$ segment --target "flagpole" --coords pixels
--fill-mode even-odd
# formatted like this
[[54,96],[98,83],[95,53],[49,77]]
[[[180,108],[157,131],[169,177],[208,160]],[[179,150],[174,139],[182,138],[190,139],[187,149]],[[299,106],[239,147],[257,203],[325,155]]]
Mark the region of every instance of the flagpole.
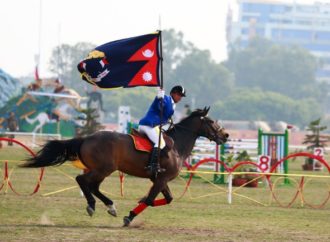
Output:
[[160,88],[163,89],[163,60],[162,45],[162,32],[163,31],[159,30],[159,34],[160,46],[160,59],[161,63],[160,68]]
[[[163,61],[162,44],[162,32],[163,31],[159,30],[159,35],[160,59],[160,88],[163,89]],[[162,126],[163,112],[164,102],[163,98],[161,98],[160,103],[160,120],[159,133],[158,146],[159,146],[157,158],[158,158],[158,162],[160,165],[160,156],[161,138]],[[157,172],[156,175],[157,177]]]

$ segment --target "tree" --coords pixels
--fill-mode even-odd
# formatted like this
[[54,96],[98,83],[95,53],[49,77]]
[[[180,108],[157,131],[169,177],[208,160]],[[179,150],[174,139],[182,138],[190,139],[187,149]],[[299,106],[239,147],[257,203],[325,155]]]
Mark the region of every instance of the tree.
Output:
[[298,100],[296,100],[281,94],[273,92],[264,91],[259,88],[242,88],[237,90],[226,99],[217,101],[214,106],[212,113],[218,118],[230,120],[250,120],[248,121],[261,120],[271,122],[275,120],[281,120],[290,123],[294,123],[301,126],[305,126],[309,120],[317,115],[321,115],[322,113],[321,109],[316,100],[309,98]]
[[52,52],[52,55],[49,62],[50,70],[54,73],[58,75],[58,76],[63,82],[66,86],[72,88],[76,90],[80,93],[84,93],[83,86],[83,82],[81,79],[80,75],[77,70],[77,66],[80,61],[85,58],[90,51],[95,48],[95,45],[90,43],[81,42],[74,45],[63,44],[54,48]]
[[177,66],[185,59],[188,54],[192,52],[195,47],[192,43],[184,40],[184,34],[180,31],[176,31],[172,29],[162,31],[162,36],[163,42],[162,40],[163,64],[163,71],[165,83],[165,87],[168,88],[167,82],[175,79],[175,74],[174,72]]
[[277,92],[295,98],[319,97],[321,93],[315,78],[317,64],[317,60],[306,50],[296,46],[283,46],[277,45],[270,41],[260,38],[254,38],[245,49],[240,49],[234,46],[225,65],[234,73],[236,84],[242,87],[258,87],[266,91]]
[[[219,98],[224,99],[230,95],[233,89],[233,77],[226,67],[221,64],[214,62],[211,58],[210,52],[205,50],[194,49],[190,54],[186,56],[174,71],[175,75],[175,81],[180,80],[181,83],[188,88],[187,94],[188,93],[187,100],[195,99],[198,103],[198,107],[201,108],[204,106],[212,106]],[[169,83],[173,85],[175,84],[172,79]]]
[[104,93],[103,98],[104,105],[107,113],[113,113],[113,121],[117,120],[118,110],[119,106],[130,106],[130,110],[131,114],[133,120],[143,116],[147,109],[150,104],[155,97],[156,93],[156,89],[149,87],[135,87],[137,88],[125,89],[117,89],[110,91],[101,91]]
[[[327,129],[327,126],[323,126],[319,123],[321,123],[321,118],[311,121],[306,130],[310,132],[310,134],[306,134],[303,144],[307,144],[307,150],[309,150],[313,153],[314,148],[319,148],[317,147],[323,148],[328,145],[326,143],[330,141],[330,136],[321,135],[321,132]],[[312,158],[306,158],[306,160],[305,164],[308,165],[312,165],[314,161],[313,160]],[[306,167],[305,170],[308,166],[304,166]]]
[[90,135],[104,128],[104,126],[97,121],[97,119],[99,116],[95,114],[95,109],[87,108],[89,109],[84,109],[80,111],[86,115],[86,120],[85,118],[86,124],[79,128],[77,128],[77,136],[85,136]]
[[321,135],[321,132],[327,129],[327,126],[323,126],[320,124],[321,120],[321,118],[311,121],[307,128],[307,131],[311,132],[311,134],[307,134],[305,137],[303,144],[308,144],[307,148],[308,150],[312,150],[317,147],[324,147],[328,144],[325,144],[330,141],[330,136],[327,136]]

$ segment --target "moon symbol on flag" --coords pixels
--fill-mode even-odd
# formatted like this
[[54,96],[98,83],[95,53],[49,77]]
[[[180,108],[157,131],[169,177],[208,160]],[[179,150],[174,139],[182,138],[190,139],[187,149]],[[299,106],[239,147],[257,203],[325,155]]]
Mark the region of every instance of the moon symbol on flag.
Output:
[[147,58],[149,58],[153,57],[154,53],[154,51],[149,50],[151,49],[147,49],[144,51],[142,51],[143,56]]
[[152,74],[150,72],[147,72],[143,73],[142,77],[145,82],[150,82],[152,79]]

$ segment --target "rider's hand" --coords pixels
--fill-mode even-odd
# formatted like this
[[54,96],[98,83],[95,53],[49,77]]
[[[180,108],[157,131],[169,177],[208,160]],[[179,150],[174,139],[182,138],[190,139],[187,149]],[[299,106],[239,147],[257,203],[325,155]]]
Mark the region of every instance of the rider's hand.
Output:
[[165,91],[160,88],[158,90],[157,96],[159,99],[164,98],[165,94]]

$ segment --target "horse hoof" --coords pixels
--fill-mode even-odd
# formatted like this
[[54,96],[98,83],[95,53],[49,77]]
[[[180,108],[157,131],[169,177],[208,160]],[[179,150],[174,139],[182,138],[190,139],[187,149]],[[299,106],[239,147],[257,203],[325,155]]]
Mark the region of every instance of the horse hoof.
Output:
[[86,209],[87,212],[90,217],[92,217],[95,212],[95,211],[91,206],[87,206]]
[[107,212],[111,215],[115,217],[117,217],[117,212],[114,204],[112,205],[108,205],[108,209]]
[[126,227],[129,226],[130,222],[131,224],[131,219],[127,216],[126,215],[123,219],[124,225],[122,226]]

